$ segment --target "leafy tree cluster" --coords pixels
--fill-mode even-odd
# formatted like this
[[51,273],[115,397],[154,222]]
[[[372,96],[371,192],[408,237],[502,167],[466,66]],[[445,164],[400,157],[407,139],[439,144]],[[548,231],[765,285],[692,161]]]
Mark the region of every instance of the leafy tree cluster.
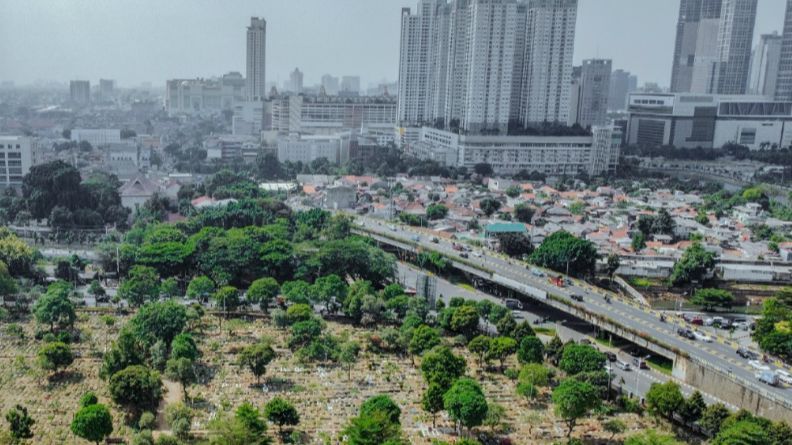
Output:
[[784,288],[773,297],[764,302],[762,316],[756,323],[756,328],[752,335],[762,349],[771,354],[781,357],[787,361],[792,361],[792,288]]
[[[53,161],[31,167],[30,172],[23,177],[22,198],[24,208],[28,210],[33,219],[48,219],[50,226],[61,229],[102,227],[106,224],[114,224],[120,227],[126,227],[129,211],[121,205],[121,200],[118,192],[121,182],[113,175],[99,171],[84,180],[76,168],[62,161]],[[6,218],[13,221],[19,213],[13,213],[16,208],[6,208]]]
[[657,215],[641,215],[637,222],[637,229],[647,238],[653,234],[660,234],[673,236],[676,224],[671,216],[666,209],[663,208],[658,211]]
[[670,279],[671,285],[678,286],[688,284],[694,281],[701,281],[705,279],[707,275],[715,267],[715,254],[706,250],[699,242],[694,242],[683,254],[681,258],[675,263]]
[[568,269],[570,275],[579,276],[586,276],[594,273],[596,260],[598,256],[596,248],[590,241],[580,239],[565,231],[558,231],[547,237],[537,249],[531,254],[530,261],[536,264],[565,274]]

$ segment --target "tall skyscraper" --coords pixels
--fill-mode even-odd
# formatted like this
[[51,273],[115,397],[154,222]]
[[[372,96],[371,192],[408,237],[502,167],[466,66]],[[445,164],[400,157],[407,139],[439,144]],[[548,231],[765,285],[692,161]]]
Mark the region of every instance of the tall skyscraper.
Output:
[[524,125],[545,122],[564,122],[568,121],[570,85],[571,79],[578,0],[530,0],[528,3],[523,62],[520,116]]
[[575,105],[575,109],[570,109],[570,124],[578,124],[583,127],[600,126],[607,124],[607,110],[611,78],[612,61],[603,59],[584,60],[580,70],[579,78],[573,81],[572,96],[570,103]]
[[338,77],[333,76],[329,74],[322,75],[321,82],[322,86],[324,89],[326,94],[331,95],[337,95],[339,90],[339,81]]
[[637,90],[638,81],[637,76],[633,75],[629,72],[619,69],[612,71],[611,78],[610,89],[608,105],[608,109],[614,111],[621,111],[626,109],[626,103],[628,94]]
[[744,94],[747,88],[753,32],[756,18],[757,0],[681,0],[672,71],[671,92],[689,92],[711,94]]
[[405,126],[427,124],[472,132],[504,134],[511,123],[567,122],[577,0],[451,0],[420,0],[416,15],[408,8],[403,9],[399,77],[399,121]]
[[76,105],[83,106],[90,104],[90,81],[84,80],[71,80],[70,83],[70,98],[72,103]]
[[303,74],[298,68],[294,68],[296,69],[290,73],[290,90],[298,94],[303,91]]
[[761,35],[759,41],[752,51],[749,79],[748,93],[766,96],[770,97],[774,97],[775,93],[783,38],[776,32],[773,33]]
[[782,101],[792,101],[792,0],[787,0],[782,42],[778,72],[776,84],[775,99]]
[[265,75],[266,61],[266,22],[263,18],[251,17],[250,25],[247,29],[247,49],[246,72],[246,80],[247,96],[249,100],[262,100],[267,96]]

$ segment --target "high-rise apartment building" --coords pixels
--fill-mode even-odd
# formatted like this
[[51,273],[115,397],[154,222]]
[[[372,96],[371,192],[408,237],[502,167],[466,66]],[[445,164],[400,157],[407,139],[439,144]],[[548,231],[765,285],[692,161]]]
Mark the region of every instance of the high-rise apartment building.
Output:
[[577,0],[469,0],[421,0],[414,15],[409,8],[402,9],[402,25],[399,76],[399,120],[402,125],[428,124],[472,132],[505,133],[511,123],[567,122]]
[[99,92],[100,100],[105,101],[109,101],[113,99],[114,95],[115,84],[115,80],[109,79],[100,79],[99,84]]
[[246,72],[246,80],[247,96],[249,100],[262,100],[267,96],[265,72],[266,64],[266,22],[263,18],[251,17],[250,25],[247,29],[247,49]]
[[84,106],[90,104],[90,81],[84,80],[71,80],[70,83],[70,98],[72,103],[79,106]]
[[759,41],[752,51],[751,63],[749,73],[749,83],[747,91],[750,94],[761,95],[770,97],[774,97],[775,93],[782,43],[782,37],[776,32],[761,35]]
[[2,159],[0,159],[0,187],[21,187],[24,175],[28,174],[33,163],[33,154],[35,142],[32,138],[24,136],[0,136],[0,155],[2,155]]
[[631,74],[631,73],[621,69],[616,69],[611,74],[611,78],[608,109],[612,111],[619,111],[626,110],[627,100],[628,93],[635,92],[638,88],[638,81],[637,76]]
[[290,73],[290,81],[289,86],[291,91],[298,94],[303,91],[303,74],[298,68],[294,68],[296,69]]
[[569,105],[569,85],[571,81],[578,0],[529,0],[527,7],[527,18],[525,28],[523,66],[521,93],[520,120],[526,125],[544,122],[564,122],[568,121]]
[[360,76],[343,76],[341,79],[340,88],[340,92],[347,94],[355,95],[360,93]]
[[775,99],[783,101],[792,101],[792,0],[787,0],[785,17],[782,40],[782,44],[776,84]]
[[338,77],[333,76],[329,74],[324,74],[321,79],[321,84],[325,91],[326,95],[337,95],[339,91],[339,81]]
[[612,61],[604,59],[591,59],[583,61],[578,78],[574,79],[572,85],[570,103],[575,106],[570,108],[570,124],[576,123],[585,128],[592,126],[604,126],[608,121],[607,115],[611,76]]
[[747,90],[752,41],[757,9],[757,0],[681,0],[672,70],[671,91],[676,92],[688,92],[710,94],[744,94]]

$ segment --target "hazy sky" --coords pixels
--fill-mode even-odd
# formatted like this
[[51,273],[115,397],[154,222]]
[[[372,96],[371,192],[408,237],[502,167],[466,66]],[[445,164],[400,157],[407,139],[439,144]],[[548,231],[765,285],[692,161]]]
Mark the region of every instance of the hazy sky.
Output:
[[[264,16],[268,22],[267,79],[283,82],[296,66],[305,73],[305,85],[317,83],[324,72],[335,75],[356,74],[363,77],[362,86],[385,79],[395,80],[397,76],[399,39],[400,9],[405,6],[415,8],[417,0],[0,0],[0,80],[12,80],[21,85],[41,79],[54,80],[112,78],[124,86],[149,81],[162,86],[166,78],[207,77],[233,71],[245,72],[245,29],[251,15]],[[654,81],[668,85],[679,0],[580,0],[574,61],[595,57],[613,58],[615,68],[623,68],[638,74],[641,82]],[[756,34],[782,30],[785,0],[759,0]]]

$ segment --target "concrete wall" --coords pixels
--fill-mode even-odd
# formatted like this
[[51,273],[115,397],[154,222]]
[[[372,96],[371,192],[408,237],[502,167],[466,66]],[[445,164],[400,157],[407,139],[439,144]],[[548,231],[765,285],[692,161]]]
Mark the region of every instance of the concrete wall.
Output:
[[703,392],[713,394],[721,399],[738,407],[746,409],[759,415],[774,420],[788,420],[789,413],[792,408],[792,403],[784,404],[768,397],[759,390],[752,389],[735,381],[735,377],[726,375],[703,364],[678,356],[674,363],[672,374],[675,378],[699,389]]

